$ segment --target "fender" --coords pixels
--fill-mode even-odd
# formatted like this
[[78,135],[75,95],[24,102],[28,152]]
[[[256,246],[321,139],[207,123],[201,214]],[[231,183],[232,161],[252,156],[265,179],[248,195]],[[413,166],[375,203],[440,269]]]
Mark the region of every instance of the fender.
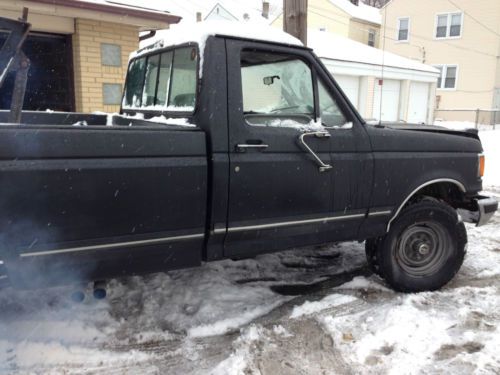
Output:
[[466,192],[465,186],[459,181],[454,179],[446,178],[439,178],[441,179],[436,179],[428,181],[420,185],[411,192],[403,201],[399,206],[394,215],[392,216],[387,225],[386,232],[389,232],[391,224],[396,218],[406,204],[418,191],[427,186],[438,183],[446,182],[454,184],[464,193]]

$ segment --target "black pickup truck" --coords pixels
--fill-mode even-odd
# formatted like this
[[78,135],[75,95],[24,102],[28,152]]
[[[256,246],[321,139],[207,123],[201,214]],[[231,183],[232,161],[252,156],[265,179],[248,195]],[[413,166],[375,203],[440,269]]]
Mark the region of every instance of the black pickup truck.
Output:
[[367,125],[319,59],[309,49],[287,39],[267,40],[231,35],[231,31],[209,33],[203,40],[187,40],[172,45],[159,43],[139,51],[130,60],[121,113],[113,116],[97,114],[22,112],[22,124],[7,123],[8,112],[0,113],[0,257],[5,278],[14,286],[29,287],[108,278],[198,266],[203,262],[250,257],[267,252],[307,245],[350,240],[366,241],[367,264],[396,290],[409,292],[438,289],[458,272],[466,251],[467,236],[463,220],[484,225],[497,209],[497,201],[480,195],[484,162],[483,151],[476,131],[452,131],[441,127],[388,124]]

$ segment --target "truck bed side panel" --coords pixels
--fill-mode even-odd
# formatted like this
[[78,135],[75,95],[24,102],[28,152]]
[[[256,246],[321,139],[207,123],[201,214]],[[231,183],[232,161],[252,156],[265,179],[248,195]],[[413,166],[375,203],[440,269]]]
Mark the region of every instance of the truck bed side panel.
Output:
[[54,283],[111,277],[132,272],[137,273],[199,265],[204,235],[207,194],[207,163],[204,132],[198,131],[179,131],[162,128],[96,127],[5,126],[0,129],[0,199],[1,255],[7,262],[10,277],[21,284]]

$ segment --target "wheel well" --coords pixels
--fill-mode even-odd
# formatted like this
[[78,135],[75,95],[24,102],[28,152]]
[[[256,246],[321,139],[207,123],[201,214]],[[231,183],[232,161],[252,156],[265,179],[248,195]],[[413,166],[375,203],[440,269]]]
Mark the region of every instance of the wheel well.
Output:
[[454,208],[458,208],[463,201],[464,197],[464,193],[458,185],[452,182],[437,182],[423,187],[419,190],[413,194],[413,195],[405,205],[406,206],[420,200],[424,197],[430,197],[446,203]]
[[465,187],[458,181],[449,179],[451,180],[439,180],[431,181],[412,193],[402,204],[397,210],[393,217],[388,222],[386,231],[389,231],[392,221],[398,216],[402,209],[425,198],[433,198],[446,203],[455,209],[458,208],[465,199]]

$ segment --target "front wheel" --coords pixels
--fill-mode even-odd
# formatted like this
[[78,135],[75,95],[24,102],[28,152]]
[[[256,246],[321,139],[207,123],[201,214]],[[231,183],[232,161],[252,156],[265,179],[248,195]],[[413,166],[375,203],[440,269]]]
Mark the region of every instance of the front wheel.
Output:
[[436,200],[422,200],[405,208],[392,224],[389,233],[377,242],[376,255],[379,271],[390,286],[400,292],[416,292],[436,290],[448,283],[460,269],[464,259],[467,240],[467,236],[464,224],[458,220],[458,216],[453,208]]

